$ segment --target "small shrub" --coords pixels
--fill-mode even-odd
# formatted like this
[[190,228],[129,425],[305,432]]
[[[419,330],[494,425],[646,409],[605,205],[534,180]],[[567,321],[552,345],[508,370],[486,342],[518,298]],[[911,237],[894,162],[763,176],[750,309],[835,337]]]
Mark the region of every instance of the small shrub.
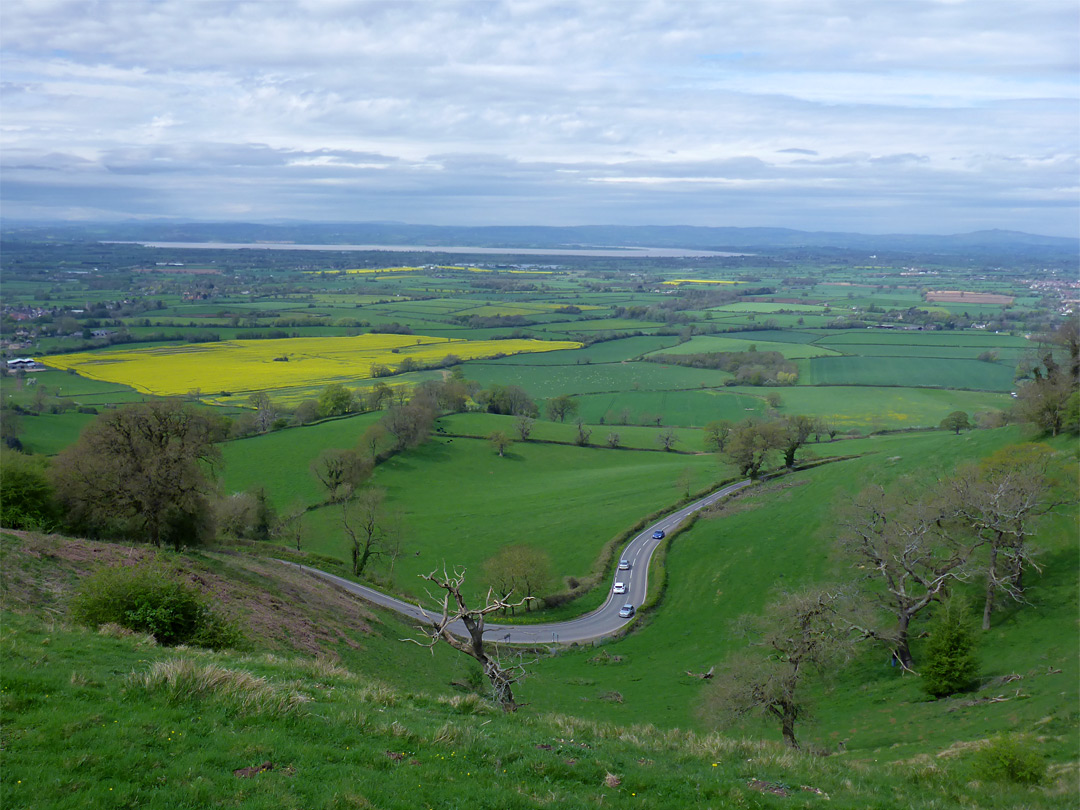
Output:
[[972,766],[976,777],[984,781],[1005,782],[1027,785],[1035,785],[1045,781],[1047,767],[1044,757],[1034,749],[1029,739],[1021,736],[1009,735],[999,735],[991,740],[988,745],[978,750],[972,757]]
[[219,616],[206,603],[198,590],[180,580],[160,564],[151,564],[129,567],[122,566],[103,568],[86,580],[73,597],[70,607],[72,617],[77,623],[96,628],[113,623],[137,633],[149,633],[161,645],[189,644],[215,649],[238,646],[243,640],[238,625]]

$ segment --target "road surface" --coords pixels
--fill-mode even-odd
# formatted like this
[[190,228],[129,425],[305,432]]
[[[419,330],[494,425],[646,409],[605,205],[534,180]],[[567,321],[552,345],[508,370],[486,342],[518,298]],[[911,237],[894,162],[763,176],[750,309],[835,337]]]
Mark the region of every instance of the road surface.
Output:
[[[722,488],[701,499],[670,514],[640,532],[628,545],[622,555],[632,565],[628,571],[616,571],[603,606],[576,619],[563,622],[527,625],[486,623],[484,637],[493,642],[523,644],[565,644],[590,642],[614,635],[633,619],[619,616],[619,610],[625,603],[639,607],[645,600],[648,590],[648,569],[652,554],[665,539],[652,537],[657,530],[669,535],[690,515],[724,497],[749,485],[752,481],[746,480]],[[421,621],[436,617],[431,611],[426,613],[417,605],[394,598],[374,589],[308,566],[298,565],[306,572],[329,581],[366,600]],[[611,590],[615,580],[624,583],[628,592],[616,596]],[[464,627],[451,625],[450,629],[457,635],[466,635]]]

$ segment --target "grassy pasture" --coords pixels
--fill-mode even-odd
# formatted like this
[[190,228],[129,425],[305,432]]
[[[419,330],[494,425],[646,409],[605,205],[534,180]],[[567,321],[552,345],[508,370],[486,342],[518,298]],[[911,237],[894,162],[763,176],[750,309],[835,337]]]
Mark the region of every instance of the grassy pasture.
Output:
[[756,331],[735,332],[724,335],[727,339],[744,340],[751,342],[759,341],[765,343],[773,342],[778,343],[809,344],[822,339],[822,332],[809,332],[793,330],[760,330]]
[[487,363],[502,365],[520,365],[550,366],[565,365],[615,363],[632,360],[653,351],[660,350],[678,345],[678,338],[671,336],[643,336],[625,338],[597,343],[578,349],[519,355],[509,358],[487,361]]
[[839,354],[834,350],[820,345],[808,343],[756,341],[752,338],[741,339],[724,336],[705,335],[692,337],[689,341],[667,349],[653,352],[657,354],[689,354],[727,352],[747,352],[753,346],[759,352],[778,352],[788,359],[800,359]]
[[820,305],[804,304],[780,303],[749,301],[743,301],[737,303],[725,304],[710,308],[710,312],[755,313],[772,314],[779,313],[786,314],[792,312],[796,312],[800,314],[822,314],[824,308]]
[[325,449],[355,448],[364,431],[382,416],[380,412],[347,417],[231,441],[221,444],[222,460],[220,472],[221,489],[227,493],[250,491],[263,486],[271,503],[279,509],[284,509],[298,501],[312,506],[326,497],[321,486],[309,472],[310,463]]
[[611,318],[603,319],[587,319],[576,322],[560,330],[556,324],[540,325],[529,327],[530,331],[537,332],[571,332],[592,333],[611,332],[615,333],[641,331],[647,333],[662,327],[659,323],[649,321]]
[[70,412],[22,417],[23,431],[19,437],[27,451],[37,454],[54,455],[77,440],[82,430],[94,419],[93,415]]
[[[619,434],[619,447],[628,449],[649,450],[659,450],[658,434],[665,428],[631,425],[618,425],[610,422],[610,413],[607,424],[601,424],[598,419],[587,421],[586,426],[591,431],[590,446],[608,447],[607,437],[612,431]],[[439,426],[449,433],[485,439],[494,431],[501,431],[517,441],[513,417],[482,413],[463,413],[443,417],[439,421]],[[535,422],[530,441],[555,442],[566,444],[575,444],[577,436],[577,426],[569,422],[556,422],[539,419]],[[705,452],[702,430],[695,428],[673,428],[678,439],[673,450],[680,452]],[[582,410],[591,412],[589,396],[582,399]]]
[[[804,315],[794,314],[782,314],[740,313],[734,312],[720,320],[723,326],[746,329],[759,325],[767,325],[771,329],[785,329],[824,328],[836,319],[838,313],[823,315],[808,314]],[[715,319],[705,323],[716,323]]]
[[874,357],[842,356],[817,358],[797,361],[800,369],[799,385],[864,385],[873,386],[904,385],[912,387],[933,387],[995,391],[1010,391],[1014,386],[1014,368],[975,360],[920,357]]
[[1004,334],[972,331],[957,332],[953,331],[929,331],[848,330],[832,333],[824,343],[838,348],[847,344],[870,344],[924,346],[954,346],[977,347],[983,350],[1001,347],[1030,348],[1033,344],[1023,337]]
[[[653,423],[650,417],[661,416],[663,425],[677,425],[701,427],[711,421],[723,419],[735,422],[751,417],[762,417],[766,409],[765,396],[769,391],[790,389],[736,388],[725,387],[700,390],[654,391],[625,391],[581,396],[579,402],[579,415],[595,427],[594,439],[601,442],[611,429],[622,434],[622,428],[618,423],[626,412],[630,424]],[[599,424],[602,417],[607,425]]]
[[519,385],[535,397],[544,398],[561,394],[577,394],[642,390],[672,390],[721,386],[731,375],[726,372],[703,369],[694,369],[643,362],[629,363],[611,363],[552,367],[548,366],[505,365],[475,362],[467,365],[466,374],[486,388],[494,383]]
[[[1000,359],[1015,364],[1029,349],[1011,347],[988,349],[983,347],[927,345],[915,346],[907,344],[887,344],[870,343],[866,344],[832,344],[832,349],[840,353],[870,357],[914,357],[968,359],[974,360],[984,351],[995,351]],[[817,345],[823,347],[831,347],[826,339]]]
[[[873,430],[918,427],[936,427],[947,414],[958,409],[970,413],[1005,409],[1013,403],[1007,394],[985,392],[927,388],[828,386],[816,387],[798,385],[779,389],[765,389],[779,393],[782,399],[781,413],[818,416],[843,429]],[[738,392],[755,393],[764,390],[737,388]]]
[[[465,566],[477,576],[469,584],[480,591],[482,563],[504,545],[522,543],[544,549],[551,557],[553,570],[561,575],[587,575],[604,543],[648,513],[677,502],[683,493],[676,484],[683,470],[690,468],[694,491],[731,473],[713,457],[529,443],[515,443],[501,459],[484,439],[436,439],[415,450],[396,456],[378,467],[372,483],[387,490],[389,507],[401,512],[405,526],[404,553],[395,566],[395,586],[411,594],[423,594],[418,576],[444,564]],[[308,549],[346,560],[348,555],[336,508],[323,508],[307,514]]]
[[[1025,440],[1020,429],[972,432],[944,444],[937,435],[894,435],[841,443],[845,451],[871,453],[863,458],[831,464],[763,486],[762,491],[736,500],[717,517],[704,519],[673,540],[666,559],[667,589],[659,607],[628,637],[603,648],[624,662],[604,667],[587,664],[595,648],[544,660],[529,687],[533,698],[567,712],[615,720],[625,726],[647,719],[681,727],[701,727],[697,708],[709,686],[684,671],[702,672],[745,644],[731,624],[740,614],[760,612],[775,593],[848,573],[834,556],[834,511],[870,481],[892,482],[905,473],[925,480],[965,459],[981,457],[1006,444]],[[1041,718],[1053,717],[1056,733],[1065,735],[1066,757],[1075,757],[1074,699],[1062,700],[1061,688],[1075,689],[1078,673],[1077,636],[1072,630],[1077,609],[1075,506],[1057,522],[1048,523],[1039,543],[1046,554],[1047,571],[1031,585],[1036,606],[1002,613],[993,631],[994,654],[985,656],[980,674],[986,678],[1050,666],[1066,670],[1061,675],[1022,681],[1031,700],[963,708],[959,700],[931,701],[918,690],[917,679],[904,678],[879,648],[869,649],[852,668],[834,679],[835,692],[813,687],[817,705],[816,720],[802,726],[803,743],[834,751],[839,740],[847,740],[847,750],[865,758],[902,759],[924,750],[940,750],[958,740],[979,739],[997,731],[1029,728]],[[780,739],[776,722],[747,727],[772,739]],[[625,699],[614,706],[597,698],[616,689]]]

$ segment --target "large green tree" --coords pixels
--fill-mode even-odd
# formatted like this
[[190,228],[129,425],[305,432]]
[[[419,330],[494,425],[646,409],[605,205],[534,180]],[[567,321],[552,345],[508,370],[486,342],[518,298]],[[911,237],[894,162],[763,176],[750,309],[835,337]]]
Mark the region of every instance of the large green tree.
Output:
[[202,413],[173,399],[127,406],[103,413],[82,432],[79,439],[59,454],[53,466],[53,478],[58,498],[65,505],[74,527],[101,534],[122,533],[160,546],[167,541],[177,548],[205,539],[210,529],[210,503],[212,466],[220,456],[214,442],[217,432],[214,421]]
[[788,441],[787,432],[780,424],[773,422],[762,422],[746,421],[731,431],[725,453],[730,460],[737,466],[741,475],[746,475],[756,479],[775,452],[784,448]]

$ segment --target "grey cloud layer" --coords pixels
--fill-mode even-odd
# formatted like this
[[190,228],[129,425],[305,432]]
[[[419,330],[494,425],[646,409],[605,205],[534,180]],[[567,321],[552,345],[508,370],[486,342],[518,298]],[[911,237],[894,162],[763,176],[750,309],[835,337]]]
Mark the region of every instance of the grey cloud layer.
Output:
[[829,0],[809,2],[443,2],[97,2],[9,0],[0,6],[3,59],[3,209],[6,216],[149,216],[352,219],[393,218],[444,223],[527,222],[559,224],[614,221],[844,228],[843,217],[881,213],[871,230],[1003,227],[1075,235],[1077,225],[1077,10],[1074,3],[1039,2],[1017,14],[1014,3]]

